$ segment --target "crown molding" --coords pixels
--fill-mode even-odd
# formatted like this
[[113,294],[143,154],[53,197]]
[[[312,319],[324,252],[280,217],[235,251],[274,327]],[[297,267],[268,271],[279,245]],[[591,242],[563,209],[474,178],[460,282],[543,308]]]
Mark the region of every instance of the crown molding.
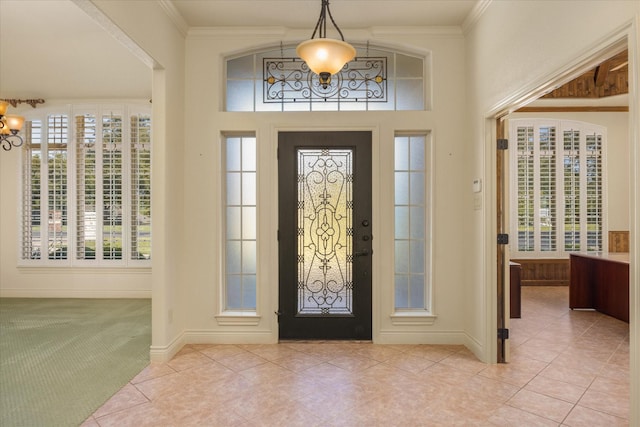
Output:
[[159,4],[161,8],[170,19],[183,37],[187,36],[189,30],[189,26],[184,18],[176,8],[172,0],[159,0]]
[[240,36],[253,38],[258,37],[273,36],[282,37],[286,35],[287,29],[283,27],[275,26],[266,26],[262,27],[193,27],[189,28],[187,36],[191,38],[227,37],[238,37]]
[[469,32],[478,21],[492,2],[492,0],[479,0],[474,7],[464,20],[462,24],[462,30],[465,35]]
[[370,31],[373,36],[413,35],[434,36],[461,36],[463,35],[461,27],[456,26],[435,26],[431,27],[425,26],[410,26],[388,27],[371,27]]
[[92,19],[114,38],[124,45],[129,51],[150,68],[154,68],[156,64],[154,59],[145,51],[127,34],[104,14],[105,13],[89,0],[72,0],[76,5],[86,13]]

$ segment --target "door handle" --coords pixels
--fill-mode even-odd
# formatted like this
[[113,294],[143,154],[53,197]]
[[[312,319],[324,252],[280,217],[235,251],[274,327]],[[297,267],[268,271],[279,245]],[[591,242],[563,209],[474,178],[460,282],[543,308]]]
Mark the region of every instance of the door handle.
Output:
[[353,255],[354,257],[367,256],[369,255],[369,251],[365,249],[366,250],[364,250],[360,252],[355,252]]

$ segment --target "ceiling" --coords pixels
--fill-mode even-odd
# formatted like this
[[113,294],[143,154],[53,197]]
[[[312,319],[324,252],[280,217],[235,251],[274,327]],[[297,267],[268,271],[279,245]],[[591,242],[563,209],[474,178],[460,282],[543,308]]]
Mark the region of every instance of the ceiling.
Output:
[[[151,70],[126,48],[107,33],[71,0],[0,0],[0,98],[86,99],[125,98],[151,98]],[[229,26],[281,26],[293,28],[309,28],[310,34],[318,18],[321,4],[319,0],[163,0],[166,5],[178,12],[185,24],[192,27]],[[377,26],[460,26],[480,0],[439,0],[332,0],[331,13],[341,29]]]
[[[151,98],[151,70],[128,49],[105,31],[71,0],[0,0],[0,99],[16,98],[71,99],[90,99]],[[279,26],[312,30],[318,18],[321,4],[320,0],[134,0],[139,1],[161,1],[178,16],[177,20],[187,27],[262,26]],[[347,35],[349,29],[380,26],[393,27],[420,26],[461,26],[486,4],[487,0],[331,0],[331,12],[336,22]],[[618,57],[607,65],[607,74],[601,67],[598,77],[599,88],[606,88],[605,96],[626,92],[622,75],[629,67],[612,70],[623,61]],[[560,88],[547,96],[560,99],[583,97],[574,87],[583,87],[590,82],[596,82],[596,70],[592,70],[571,87]]]
[[[222,26],[282,26],[290,28],[309,28],[311,33],[318,19],[321,7],[321,0],[172,0],[173,5],[189,25],[197,27]],[[377,26],[461,26],[479,0],[330,0],[330,10],[336,22],[341,29],[367,28]]]

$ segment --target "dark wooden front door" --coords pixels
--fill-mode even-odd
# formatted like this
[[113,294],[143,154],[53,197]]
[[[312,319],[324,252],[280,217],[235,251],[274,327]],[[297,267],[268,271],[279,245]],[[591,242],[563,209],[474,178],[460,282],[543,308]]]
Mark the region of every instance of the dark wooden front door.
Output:
[[372,330],[371,277],[372,256],[371,211],[371,132],[280,132],[278,140],[279,178],[279,339],[371,339]]

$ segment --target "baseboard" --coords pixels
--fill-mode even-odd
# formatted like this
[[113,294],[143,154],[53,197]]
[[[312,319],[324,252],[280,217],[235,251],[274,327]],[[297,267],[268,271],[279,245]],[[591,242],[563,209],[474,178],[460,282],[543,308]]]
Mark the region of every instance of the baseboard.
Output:
[[381,330],[374,339],[374,343],[379,344],[436,344],[459,345],[465,345],[467,335],[462,331],[435,331],[427,332],[418,330],[414,331],[403,331]]
[[382,330],[373,341],[377,344],[423,344],[446,345],[463,345],[477,357],[481,361],[485,361],[485,352],[481,343],[463,331],[435,331],[431,332],[419,331],[399,331]]
[[0,297],[3,298],[95,298],[134,299],[150,299],[152,295],[151,290],[98,290],[76,289],[5,289],[0,289]]
[[186,330],[176,337],[172,342],[165,346],[151,346],[150,351],[150,358],[151,362],[160,362],[165,363],[171,360],[185,345],[192,344],[273,344],[277,343],[277,337],[270,331],[221,331],[199,330]]
[[165,346],[150,346],[150,362],[165,363],[171,360],[180,350],[185,344],[184,338],[184,334],[179,334],[172,342]]
[[188,330],[183,333],[185,344],[274,344],[278,342],[277,334],[275,334],[271,331],[222,331],[200,330]]

